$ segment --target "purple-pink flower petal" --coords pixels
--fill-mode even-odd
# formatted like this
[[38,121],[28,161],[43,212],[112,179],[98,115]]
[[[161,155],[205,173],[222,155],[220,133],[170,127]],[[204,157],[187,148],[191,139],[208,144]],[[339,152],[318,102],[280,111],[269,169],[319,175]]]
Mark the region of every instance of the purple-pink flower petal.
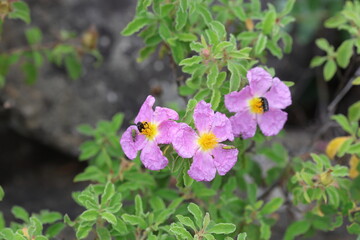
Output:
[[146,121],[148,121],[146,122],[152,121],[152,117],[154,112],[152,108],[155,102],[155,98],[153,96],[149,95],[141,107],[138,114],[135,119],[135,123]]
[[189,176],[195,180],[198,181],[210,181],[214,179],[216,172],[216,170],[212,156],[207,152],[203,152],[199,150],[195,153],[195,154],[193,158],[193,162],[190,167],[188,171]]
[[256,120],[255,115],[252,114],[248,111],[243,111],[235,114],[234,116],[230,117],[230,120],[232,127],[234,135],[237,136],[241,135],[244,139],[249,138],[254,136],[256,131]]
[[151,170],[158,170],[162,169],[166,167],[168,163],[168,159],[164,156],[161,150],[155,141],[148,141],[148,142],[142,150],[140,155],[140,159],[146,168],[150,169]]
[[253,97],[249,86],[245,86],[240,92],[232,92],[229,94],[225,95],[225,99],[224,102],[227,109],[231,112],[236,112],[243,111],[247,109],[248,109],[248,100],[249,100]]
[[223,141],[228,140],[232,141],[234,138],[233,132],[230,121],[226,116],[226,115],[219,112],[216,112],[213,119],[213,123],[212,125],[211,132],[213,132],[218,140],[218,142],[222,142]]
[[165,120],[167,121],[162,121],[158,126],[158,134],[155,139],[158,144],[171,144],[174,137],[178,130],[178,123],[170,120]]
[[223,144],[219,144],[212,152],[214,156],[214,163],[217,170],[220,175],[224,175],[235,165],[237,161],[238,151],[236,148],[232,149],[226,149],[226,145]]
[[125,154],[129,159],[133,159],[137,157],[137,152],[143,148],[146,144],[146,138],[144,135],[140,134],[139,133],[136,126],[132,125],[133,126],[128,127],[126,131],[123,134],[120,140],[120,143],[123,150]]
[[283,109],[290,105],[291,105],[291,95],[289,87],[288,87],[278,78],[274,78],[273,80],[273,84],[270,90],[266,93],[265,93],[264,97],[268,100],[269,106],[271,108]]
[[259,97],[263,96],[265,92],[269,89],[272,84],[272,77],[268,72],[263,69],[259,67],[256,67],[248,71],[247,76],[251,90],[252,94],[258,97]]
[[202,100],[196,106],[194,110],[194,114],[193,114],[195,126],[197,129],[199,133],[206,132],[207,132],[211,129],[212,121],[212,120],[214,116],[214,112],[211,108],[211,104],[207,103],[206,102]]
[[179,155],[180,156],[184,158],[189,158],[193,157],[196,151],[199,147],[196,142],[198,138],[198,136],[194,130],[191,127],[184,123],[179,123],[178,126],[178,130],[174,135],[172,143],[174,148]]
[[179,118],[179,116],[177,112],[171,109],[167,108],[159,107],[157,106],[155,109],[152,120],[154,122],[160,123],[163,121],[171,119],[172,120],[178,120]]
[[258,123],[260,128],[264,135],[268,136],[272,136],[278,134],[283,127],[287,119],[287,113],[282,111],[278,109],[270,109],[269,111],[259,116],[258,117]]

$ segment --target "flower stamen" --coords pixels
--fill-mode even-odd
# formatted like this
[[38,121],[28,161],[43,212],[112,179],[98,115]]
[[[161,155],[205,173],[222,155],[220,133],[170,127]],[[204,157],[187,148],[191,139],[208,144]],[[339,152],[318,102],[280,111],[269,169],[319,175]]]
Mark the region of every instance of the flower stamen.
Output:
[[199,140],[198,138],[198,143],[202,151],[206,151],[214,149],[217,144],[218,144],[218,140],[215,135],[211,132],[209,133],[205,133],[201,134]]

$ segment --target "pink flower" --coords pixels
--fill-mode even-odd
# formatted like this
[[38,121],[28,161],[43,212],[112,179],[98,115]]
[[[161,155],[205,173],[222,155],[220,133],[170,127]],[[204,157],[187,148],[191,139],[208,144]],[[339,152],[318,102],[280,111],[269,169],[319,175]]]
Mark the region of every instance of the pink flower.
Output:
[[156,107],[154,112],[152,108],[155,101],[154,96],[148,96],[135,119],[136,126],[134,125],[130,126],[123,134],[120,140],[120,143],[124,152],[129,159],[133,159],[137,157],[137,152],[141,149],[140,159],[146,168],[153,170],[159,170],[165,168],[168,163],[168,159],[163,154],[158,144],[168,144],[172,142],[172,136],[177,130],[177,123],[171,120],[178,120],[179,117],[177,112],[168,108]]
[[272,136],[278,134],[283,127],[287,119],[287,113],[281,110],[285,108],[291,104],[291,96],[289,88],[277,78],[272,78],[270,74],[260,67],[256,67],[248,71],[247,76],[250,85],[237,92],[233,92],[225,96],[225,105],[230,112],[237,112],[234,116],[230,117],[234,135],[237,136],[241,135],[244,138],[249,138],[255,135],[257,123],[265,136]]
[[184,123],[179,123],[179,129],[175,135],[173,141],[173,147],[182,158],[189,158],[193,157],[193,162],[188,172],[189,176],[198,181],[211,181],[215,176],[217,170],[220,175],[225,175],[235,164],[237,160],[238,150],[233,147],[219,143],[228,140],[233,140],[234,138],[229,119],[224,114],[217,112],[216,113],[211,109],[211,105],[201,100],[197,105],[194,111],[194,121],[198,134],[191,127]]

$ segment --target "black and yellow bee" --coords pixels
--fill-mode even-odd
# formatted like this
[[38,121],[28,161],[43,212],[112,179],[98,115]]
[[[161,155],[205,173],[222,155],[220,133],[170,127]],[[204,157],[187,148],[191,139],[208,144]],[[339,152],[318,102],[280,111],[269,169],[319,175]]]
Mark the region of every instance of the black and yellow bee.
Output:
[[260,97],[261,102],[261,106],[264,113],[265,112],[269,111],[269,104],[266,98],[264,97]]
[[148,123],[146,122],[138,122],[136,125],[140,133],[142,133],[147,127],[148,129]]

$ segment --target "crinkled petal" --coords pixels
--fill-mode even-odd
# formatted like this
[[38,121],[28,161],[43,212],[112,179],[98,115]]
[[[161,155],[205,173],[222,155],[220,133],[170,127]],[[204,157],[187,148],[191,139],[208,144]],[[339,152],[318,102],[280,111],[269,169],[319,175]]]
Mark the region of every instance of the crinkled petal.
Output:
[[291,100],[291,95],[289,87],[288,87],[278,78],[274,78],[273,80],[273,84],[270,90],[266,93],[265,93],[264,97],[268,100],[269,106],[271,108],[283,109],[290,105],[291,105],[292,101]]
[[199,133],[203,132],[207,132],[211,129],[211,125],[213,120],[214,115],[214,111],[211,108],[211,104],[206,102],[202,100],[197,105],[194,110],[194,116],[193,114],[195,126]]
[[232,92],[229,94],[225,95],[225,100],[224,100],[226,108],[231,112],[237,112],[246,110],[248,107],[248,100],[252,98],[253,97],[249,86],[245,86],[241,91],[237,92]]
[[133,126],[128,127],[126,131],[123,134],[120,140],[120,143],[123,150],[125,154],[129,159],[133,159],[137,157],[137,152],[143,148],[146,144],[147,141],[145,136],[139,133],[136,126],[132,125]]
[[150,169],[151,170],[158,170],[162,169],[166,167],[168,163],[168,159],[164,156],[158,145],[157,145],[155,141],[149,141],[142,150],[140,155],[140,159],[146,168]]
[[215,148],[213,149],[212,153],[214,156],[214,164],[217,170],[220,175],[224,175],[235,165],[237,161],[238,151],[236,148],[232,149],[228,149],[226,145],[220,144]]
[[138,114],[135,119],[135,123],[146,121],[148,121],[146,122],[152,121],[152,117],[154,112],[152,108],[155,102],[155,98],[153,96],[149,95],[141,107]]
[[264,114],[258,116],[258,123],[260,128],[264,135],[268,136],[272,136],[278,134],[283,127],[287,119],[287,113],[278,109],[270,109],[269,111],[264,113]]
[[263,96],[266,91],[271,87],[272,83],[272,78],[270,74],[263,69],[259,67],[256,67],[248,71],[247,76],[251,90],[252,94],[258,97],[259,97]]
[[178,126],[179,124],[177,122],[169,120],[165,120],[167,121],[162,121],[160,125],[158,127],[158,134],[155,139],[158,144],[168,144],[172,143],[174,137],[178,130]]
[[210,181],[214,179],[216,172],[216,170],[212,156],[207,152],[203,152],[199,150],[195,153],[193,160],[193,163],[192,163],[188,172],[189,176],[195,180],[198,181]]
[[184,158],[189,158],[193,157],[196,151],[199,147],[197,143],[198,136],[194,130],[191,127],[184,123],[178,123],[178,130],[174,135],[172,143],[174,148],[179,155]]
[[216,112],[214,116],[213,121],[211,132],[213,132],[218,140],[218,142],[221,142],[227,140],[227,139],[231,141],[234,139],[233,133],[230,121],[226,116],[226,115],[219,112]]
[[256,131],[256,119],[254,115],[247,111],[242,111],[244,112],[239,112],[234,115],[235,116],[230,117],[230,121],[231,123],[234,136],[238,136],[241,135],[244,139],[249,138],[254,136]]
[[177,112],[171,109],[167,108],[160,107],[156,107],[154,113],[152,120],[154,122],[160,123],[166,120],[170,120],[168,119],[174,120],[178,120],[179,118],[179,116]]

